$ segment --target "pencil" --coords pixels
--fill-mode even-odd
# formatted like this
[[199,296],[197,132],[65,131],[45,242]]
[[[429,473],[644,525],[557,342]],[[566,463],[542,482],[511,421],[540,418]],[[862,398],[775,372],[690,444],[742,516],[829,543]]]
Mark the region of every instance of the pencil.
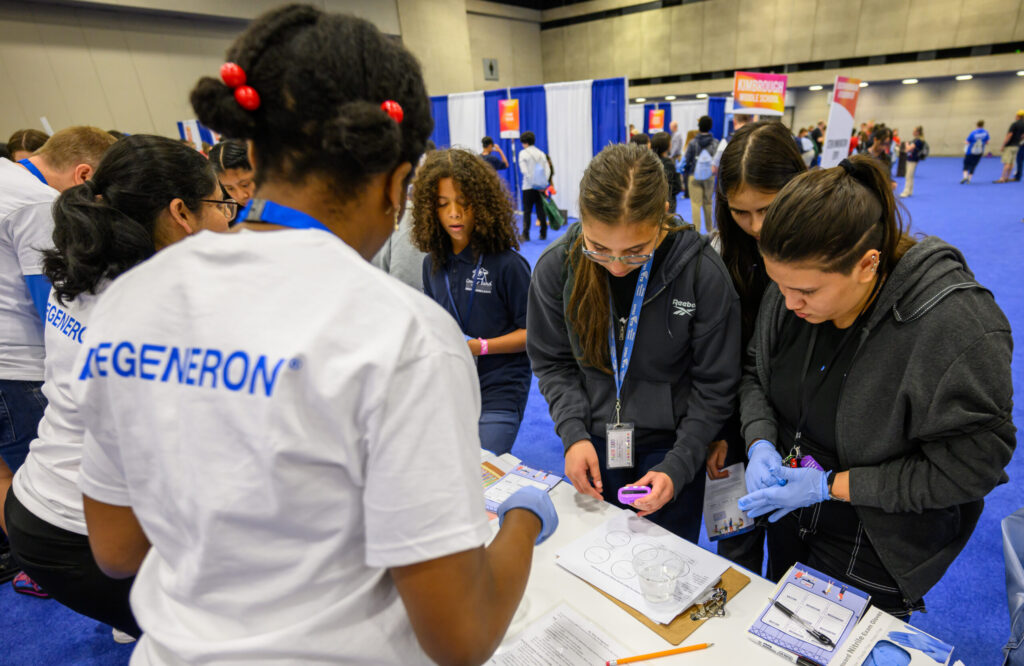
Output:
[[703,643],[674,649],[612,660],[606,662],[606,666],[615,666],[662,657],[675,655],[698,650],[705,649],[712,646],[712,643]]

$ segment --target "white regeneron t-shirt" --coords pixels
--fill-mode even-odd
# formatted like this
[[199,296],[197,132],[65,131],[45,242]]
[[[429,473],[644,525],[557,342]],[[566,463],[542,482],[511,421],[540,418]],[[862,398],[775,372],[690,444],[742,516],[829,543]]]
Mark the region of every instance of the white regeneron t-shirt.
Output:
[[475,367],[454,319],[426,297],[373,267],[339,239],[317,229],[198,235],[169,248],[120,277],[105,291],[91,314],[87,345],[78,359],[75,389],[86,430],[79,486],[87,496],[107,504],[130,505],[153,546],[138,573],[131,594],[132,609],[144,633],[133,655],[132,664],[428,663],[387,570],[483,546],[490,533],[479,480],[479,390]]
[[58,194],[57,190],[44,184],[21,165],[0,157],[0,379],[38,381],[43,379],[44,372],[43,325],[24,280],[24,276],[42,274],[42,255],[40,250],[52,247],[53,221],[51,207]]
[[78,480],[84,431],[78,408],[71,391],[76,359],[82,347],[90,314],[98,296],[85,292],[63,305],[57,300],[55,292],[51,290],[47,306],[44,337],[46,353],[44,383],[42,389],[48,403],[37,429],[37,438],[31,443],[28,457],[14,477],[13,490],[19,501],[37,517],[63,529],[82,535],[87,535]]

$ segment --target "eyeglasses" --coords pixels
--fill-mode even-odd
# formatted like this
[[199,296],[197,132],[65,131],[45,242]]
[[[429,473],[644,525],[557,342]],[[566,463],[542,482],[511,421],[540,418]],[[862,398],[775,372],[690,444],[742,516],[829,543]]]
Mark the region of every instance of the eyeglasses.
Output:
[[[584,248],[582,251],[587,258],[598,263],[611,263],[617,261],[627,265],[641,265],[646,263],[650,258],[654,256],[654,253],[617,256],[592,251]],[[654,239],[655,243],[661,230],[660,229]]]
[[239,202],[229,199],[200,199],[201,202],[211,203],[216,205],[220,211],[229,222],[233,221],[237,217],[240,206]]

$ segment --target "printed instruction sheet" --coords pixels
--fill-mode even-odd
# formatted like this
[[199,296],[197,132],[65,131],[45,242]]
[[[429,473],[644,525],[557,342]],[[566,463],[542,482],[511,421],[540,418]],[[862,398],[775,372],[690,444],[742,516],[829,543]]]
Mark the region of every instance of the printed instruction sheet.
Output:
[[752,530],[755,522],[738,507],[738,500],[747,494],[744,463],[737,463],[724,468],[730,475],[721,479],[707,479],[705,488],[703,514],[708,539],[713,541],[738,535]]
[[611,660],[628,656],[629,652],[604,633],[595,625],[566,604],[562,604],[554,610],[529,626],[518,640],[506,649],[502,649],[487,663],[496,666],[593,666]]

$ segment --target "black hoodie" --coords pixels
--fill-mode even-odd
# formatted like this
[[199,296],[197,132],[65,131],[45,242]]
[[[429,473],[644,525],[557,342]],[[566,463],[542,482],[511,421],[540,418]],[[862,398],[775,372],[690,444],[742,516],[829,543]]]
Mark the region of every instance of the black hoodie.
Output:
[[[873,546],[909,601],[920,599],[940,578],[967,542],[981,513],[984,495],[1008,479],[1004,471],[1015,449],[1015,428],[1012,422],[1011,335],[1009,323],[989,292],[976,282],[959,250],[932,236],[912,246],[896,265],[878,294],[875,307],[855,341],[857,346],[836,405],[835,438],[840,471],[848,470],[851,501]],[[788,311],[778,287],[772,283],[766,291],[749,351],[740,392],[743,438],[748,444],[760,438],[777,444],[780,424],[770,401],[770,357]]]
[[[708,446],[731,413],[740,375],[740,315],[738,298],[721,258],[696,231],[689,228],[679,231],[662,266],[650,279],[639,320],[634,352],[622,390],[622,421],[635,423],[638,449],[647,441],[675,440],[674,447],[654,469],[671,477],[676,495],[703,470]],[[581,231],[578,222],[542,254],[535,268],[530,289],[527,318],[527,352],[565,449],[578,441],[605,436],[605,424],[614,419],[615,387],[611,374],[580,363],[582,352],[577,334],[569,328],[566,312],[574,282],[574,270],[566,255]]]

